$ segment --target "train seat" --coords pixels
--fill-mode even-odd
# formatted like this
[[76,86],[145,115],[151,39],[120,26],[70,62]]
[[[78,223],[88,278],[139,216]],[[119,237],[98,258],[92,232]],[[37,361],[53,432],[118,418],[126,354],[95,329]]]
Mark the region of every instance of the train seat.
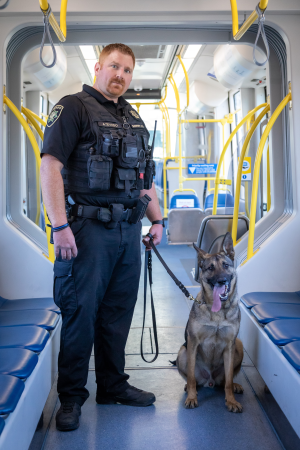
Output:
[[29,350],[18,348],[10,349],[0,349],[0,374],[6,375],[10,375],[14,376],[18,378],[25,379],[29,377],[34,369],[38,361],[38,357],[37,354]]
[[38,326],[20,326],[16,327],[0,327],[0,351],[4,348],[24,348],[30,350],[34,352],[39,353],[43,350],[50,336],[48,331]]
[[246,294],[241,297],[241,302],[249,309],[257,305],[267,303],[291,303],[300,304],[300,292],[252,292]]
[[269,337],[276,345],[280,346],[284,346],[289,343],[295,341],[300,341],[300,318],[296,319],[289,319],[275,320],[267,324],[264,329]]
[[294,368],[298,371],[300,371],[300,341],[294,341],[284,346],[282,350],[282,353]]
[[0,374],[0,415],[5,415],[9,414],[13,412],[23,392],[25,385],[23,381],[16,377],[9,375],[4,375]]
[[36,325],[46,329],[47,330],[53,330],[56,326],[59,320],[60,316],[52,311],[46,310],[36,310],[14,311],[0,311],[0,327],[12,327],[23,326]]
[[[219,192],[218,197],[217,207],[227,208],[232,207],[233,209],[234,205],[234,197],[229,193],[223,193]],[[214,198],[214,194],[210,194],[205,198],[204,210],[206,210],[213,207]]]
[[4,301],[0,306],[0,311],[24,310],[50,310],[60,314],[60,309],[56,305],[53,300],[53,298],[30,298],[26,299],[22,299],[12,300],[3,299]]
[[0,436],[4,428],[5,424],[5,423],[4,419],[0,417]]
[[300,318],[300,304],[276,303],[265,303],[254,306],[251,310],[258,322],[262,324],[266,324],[272,321],[282,319],[296,319]]
[[197,208],[201,209],[200,206],[200,202],[198,196],[194,194],[185,194],[184,191],[181,195],[179,194],[174,195],[171,197],[170,206],[170,211],[171,209],[180,208]]
[[[232,215],[214,215],[212,216],[206,216],[203,220],[196,240],[197,246],[206,252],[211,254],[219,252],[225,235],[232,227]],[[249,220],[246,216],[240,215],[238,217],[238,222],[237,239],[244,235],[249,229]],[[199,282],[199,268],[198,263],[197,254],[195,254],[195,280]]]

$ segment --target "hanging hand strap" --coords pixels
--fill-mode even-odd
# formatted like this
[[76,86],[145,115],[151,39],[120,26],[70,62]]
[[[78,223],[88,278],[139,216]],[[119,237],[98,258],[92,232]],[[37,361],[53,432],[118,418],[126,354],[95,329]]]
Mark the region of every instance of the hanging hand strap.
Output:
[[[47,68],[51,68],[56,64],[57,56],[55,48],[50,32],[49,17],[51,13],[51,10],[50,5],[47,11],[43,11],[44,15],[44,31],[41,45],[40,50],[40,61],[43,66]],[[42,55],[45,43],[46,36],[47,34],[53,53],[53,60],[51,64],[47,65],[44,63]]]
[[7,0],[4,4],[0,6],[0,10],[1,10],[5,9],[8,5],[10,1],[11,0]]
[[[144,279],[144,302],[143,323],[140,348],[141,357],[144,361],[148,363],[152,363],[157,359],[159,352],[156,320],[154,303],[152,291],[152,286],[153,282],[152,275],[152,257],[151,250],[147,251],[145,249],[145,256]],[[147,361],[144,356],[143,349],[143,339],[145,324],[146,310],[147,288],[147,269],[149,274],[149,282],[151,298],[151,305],[152,321],[154,338],[155,346],[155,356],[151,361]]]
[[[264,26],[265,18],[264,13],[265,12],[260,9],[259,5],[256,6],[256,11],[258,15],[258,30],[253,50],[253,59],[254,63],[258,66],[263,66],[268,62],[270,54],[270,51],[269,46],[265,32]],[[261,34],[267,52],[267,56],[266,60],[262,63],[259,63],[256,59],[255,55],[258,41],[260,34]]]

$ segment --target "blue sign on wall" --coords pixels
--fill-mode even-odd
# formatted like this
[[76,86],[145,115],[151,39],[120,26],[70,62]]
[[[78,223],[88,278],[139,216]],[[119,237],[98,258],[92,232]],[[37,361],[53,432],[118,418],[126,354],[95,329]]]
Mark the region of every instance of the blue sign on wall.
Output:
[[188,164],[188,174],[216,174],[217,168],[217,164]]

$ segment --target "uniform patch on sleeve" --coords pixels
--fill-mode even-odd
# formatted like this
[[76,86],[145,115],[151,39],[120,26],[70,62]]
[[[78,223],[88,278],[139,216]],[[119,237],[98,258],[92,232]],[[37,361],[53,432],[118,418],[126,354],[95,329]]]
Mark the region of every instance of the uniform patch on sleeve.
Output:
[[139,118],[140,120],[140,117],[138,113],[137,114],[136,110],[132,109],[130,110],[129,111],[129,112],[134,118],[138,120]]
[[47,123],[47,127],[51,127],[59,118],[64,107],[60,105],[56,105],[52,110],[48,118]]

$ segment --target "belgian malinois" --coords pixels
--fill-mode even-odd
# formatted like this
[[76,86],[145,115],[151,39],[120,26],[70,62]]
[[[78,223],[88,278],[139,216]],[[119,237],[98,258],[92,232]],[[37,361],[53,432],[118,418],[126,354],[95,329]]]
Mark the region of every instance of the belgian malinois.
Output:
[[243,349],[242,342],[237,338],[240,322],[240,311],[238,303],[236,271],[233,264],[234,258],[233,242],[230,233],[226,233],[219,253],[211,255],[193,245],[198,254],[198,262],[201,269],[200,278],[201,289],[196,299],[200,303],[194,303],[190,313],[185,333],[186,343],[180,348],[176,362],[179,372],[187,382],[185,389],[187,391],[186,408],[194,408],[198,406],[197,395],[197,386],[213,387],[217,385],[225,386],[225,399],[228,410],[234,412],[242,412],[242,405],[235,400],[234,393],[243,393],[243,386],[233,382],[234,377],[239,372],[243,357]]

